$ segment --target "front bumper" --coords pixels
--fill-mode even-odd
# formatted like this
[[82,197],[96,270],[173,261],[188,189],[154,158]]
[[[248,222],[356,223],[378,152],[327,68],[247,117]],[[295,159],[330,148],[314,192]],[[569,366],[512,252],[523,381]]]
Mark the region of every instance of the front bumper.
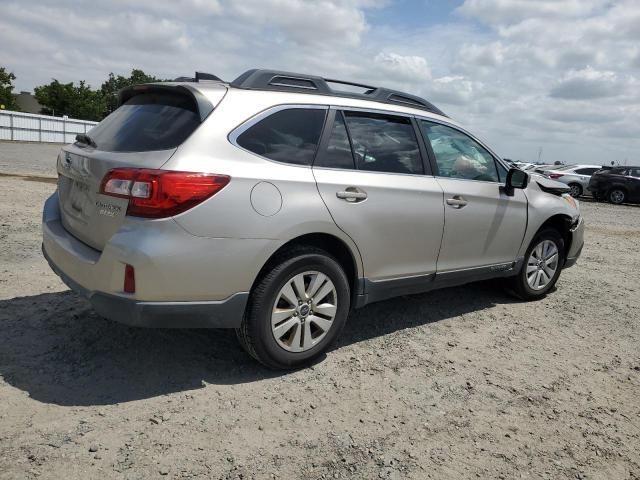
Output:
[[582,216],[580,216],[577,223],[570,229],[571,239],[571,244],[567,253],[567,257],[563,268],[568,268],[575,265],[582,252],[584,244],[584,220]]

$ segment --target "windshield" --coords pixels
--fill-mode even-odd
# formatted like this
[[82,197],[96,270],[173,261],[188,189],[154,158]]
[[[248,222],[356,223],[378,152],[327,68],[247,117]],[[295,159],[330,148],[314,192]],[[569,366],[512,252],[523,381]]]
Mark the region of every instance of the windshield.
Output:
[[172,92],[152,92],[136,95],[121,106],[90,131],[88,135],[96,143],[96,148],[103,151],[118,152],[137,152],[172,149],[178,146],[197,128],[200,123],[197,107],[193,99],[185,95]]

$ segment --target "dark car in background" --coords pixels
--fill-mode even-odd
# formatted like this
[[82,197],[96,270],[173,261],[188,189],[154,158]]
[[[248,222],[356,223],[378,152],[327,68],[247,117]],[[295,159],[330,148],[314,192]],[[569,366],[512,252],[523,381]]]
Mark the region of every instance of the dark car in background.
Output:
[[620,204],[628,202],[640,203],[640,167],[636,166],[617,166],[613,167],[606,167],[594,173],[589,182],[588,189],[597,200],[607,200],[615,204]]

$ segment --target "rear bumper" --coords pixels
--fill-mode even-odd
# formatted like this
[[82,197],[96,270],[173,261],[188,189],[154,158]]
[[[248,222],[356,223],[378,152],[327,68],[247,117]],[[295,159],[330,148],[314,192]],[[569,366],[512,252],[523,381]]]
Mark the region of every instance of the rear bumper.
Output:
[[97,313],[104,317],[122,324],[139,327],[166,328],[236,328],[240,326],[248,299],[248,293],[244,292],[237,293],[224,300],[218,301],[194,302],[147,302],[105,293],[90,291],[76,282],[51,261],[43,245],[43,254],[52,269],[69,288],[88,299]]
[[575,265],[582,252],[584,244],[584,220],[581,215],[577,224],[571,228],[570,232],[572,237],[571,244],[567,253],[567,257],[563,268],[568,268]]
[[[88,299],[99,314],[114,321],[133,326],[173,328],[234,328],[240,326],[248,299],[248,291],[253,280],[253,265],[245,265],[239,260],[241,271],[248,278],[235,278],[229,273],[227,257],[210,254],[222,250],[233,250],[226,238],[222,244],[216,239],[204,239],[193,237],[176,226],[175,233],[165,230],[166,236],[147,234],[151,237],[158,238],[158,242],[147,241],[142,243],[143,253],[119,247],[117,243],[108,244],[102,252],[96,251],[78,240],[66,231],[61,223],[57,195],[52,195],[45,205],[43,216],[43,254],[53,271],[73,290]],[[124,264],[133,264],[136,268],[136,283],[152,285],[157,296],[141,297],[123,292]],[[255,264],[256,242],[246,243],[244,259]],[[198,263],[191,261],[194,250],[204,254]],[[134,234],[139,241],[142,234],[131,229],[121,235]],[[134,245],[134,241],[126,241],[127,245]],[[244,247],[244,242],[235,242]]]

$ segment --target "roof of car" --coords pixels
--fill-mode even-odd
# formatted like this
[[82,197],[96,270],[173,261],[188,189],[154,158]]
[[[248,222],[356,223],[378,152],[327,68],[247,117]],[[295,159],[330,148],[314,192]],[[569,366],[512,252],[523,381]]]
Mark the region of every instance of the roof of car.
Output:
[[309,96],[329,96],[344,99],[362,100],[380,105],[394,105],[394,110],[401,111],[407,109],[434,114],[443,117],[447,117],[444,113],[429,101],[416,95],[395,90],[347,81],[324,78],[319,76],[264,69],[250,69],[231,82],[224,82],[214,75],[197,72],[195,77],[179,77],[173,82],[164,82],[165,85],[178,85],[187,83],[196,88],[206,95],[207,90],[223,87],[233,89],[269,92],[278,92]]
[[348,81],[325,78],[318,76],[273,70],[259,69],[252,69],[247,71],[230,83],[232,87],[243,89],[256,90],[283,91],[291,92],[296,91],[307,94],[322,95],[360,99],[396,105],[401,105],[437,114],[443,116],[447,116],[439,109],[427,100],[412,94],[400,91]]

